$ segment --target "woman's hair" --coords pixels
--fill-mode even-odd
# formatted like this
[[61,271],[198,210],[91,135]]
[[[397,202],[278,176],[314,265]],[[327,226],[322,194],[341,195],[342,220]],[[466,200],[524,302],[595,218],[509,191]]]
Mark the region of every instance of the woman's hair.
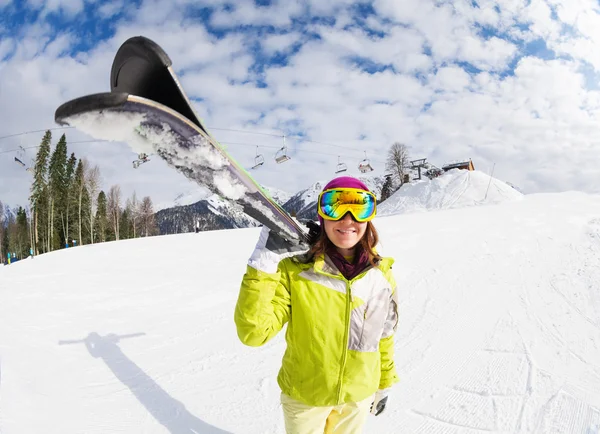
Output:
[[[366,251],[369,257],[369,262],[376,267],[381,259],[381,258],[374,249],[379,240],[379,235],[372,222],[368,221],[365,233],[358,244]],[[330,248],[335,248],[334,244],[329,239],[325,231],[323,221],[323,225],[321,228],[319,236],[310,249],[309,254],[312,257],[318,256],[325,253]]]

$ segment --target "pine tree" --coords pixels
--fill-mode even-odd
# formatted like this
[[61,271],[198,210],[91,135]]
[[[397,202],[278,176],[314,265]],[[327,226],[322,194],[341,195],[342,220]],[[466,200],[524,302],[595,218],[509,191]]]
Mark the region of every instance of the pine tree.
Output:
[[77,165],[74,178],[73,189],[77,202],[75,221],[76,221],[78,230],[77,235],[80,244],[84,244],[83,233],[83,222],[87,220],[87,211],[89,208],[89,197],[87,193],[85,178],[85,174],[87,171],[87,165],[86,161],[80,159]]
[[8,230],[6,226],[2,226],[4,227],[0,227],[0,231],[2,234],[2,242],[0,246],[0,250],[2,253],[2,257],[3,261],[7,261],[7,255],[9,251],[9,237]]
[[127,207],[125,207],[120,214],[119,227],[119,239],[127,239],[132,238],[131,234],[130,209]]
[[29,238],[28,221],[27,214],[25,208],[19,207],[17,211],[16,218],[16,238],[15,249],[17,254],[19,258],[24,258],[28,256],[29,246]]
[[66,208],[64,214],[66,216],[65,221],[65,231],[67,240],[73,237],[71,223],[74,222],[76,208],[73,207],[74,185],[75,180],[74,177],[75,167],[77,163],[77,159],[74,153],[70,153],[72,154],[67,162],[66,169],[66,200],[64,205]]
[[383,185],[382,188],[380,197],[379,202],[380,203],[386,200],[387,199],[394,193],[393,188],[393,175],[389,174],[385,176],[385,180]]
[[47,181],[48,161],[50,153],[51,132],[47,130],[43,137],[38,150],[33,170],[33,183],[32,183],[30,200],[33,212],[34,248],[35,252],[39,254],[39,250],[46,251],[46,243],[40,243],[40,235],[42,236],[42,240],[46,240],[48,200],[48,188]]
[[67,150],[66,137],[63,133],[50,159],[49,168],[49,182],[50,204],[49,208],[50,214],[49,228],[50,236],[50,251],[65,245],[68,238],[68,234],[66,234],[65,213],[67,208],[66,203],[68,199],[67,156]]

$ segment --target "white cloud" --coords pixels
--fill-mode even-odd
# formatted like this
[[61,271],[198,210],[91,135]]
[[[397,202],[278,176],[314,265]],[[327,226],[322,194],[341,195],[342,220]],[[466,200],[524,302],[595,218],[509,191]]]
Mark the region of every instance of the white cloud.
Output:
[[216,27],[233,28],[243,25],[270,25],[275,27],[286,28],[290,26],[292,18],[301,14],[304,8],[301,2],[296,0],[275,2],[269,7],[256,5],[253,0],[240,0],[226,5],[231,9],[227,11],[223,6],[214,12],[211,18],[211,24]]
[[440,68],[432,78],[429,81],[430,86],[436,90],[454,92],[463,90],[469,85],[471,80],[469,75],[462,68],[454,66],[450,66],[441,68]]
[[484,40],[471,36],[466,36],[463,40],[458,53],[459,58],[472,64],[478,68],[484,70],[492,71],[503,70],[515,55],[517,51],[517,47],[513,44],[497,37],[493,37],[488,40]]
[[71,34],[60,34],[45,47],[45,55],[52,57],[58,57],[65,54],[66,52],[70,50],[76,38]]
[[48,14],[61,12],[68,17],[74,17],[84,10],[84,0],[27,0],[27,2],[31,8],[40,10],[40,17],[45,18]]
[[295,32],[279,34],[274,34],[268,35],[261,39],[261,46],[267,55],[271,55],[284,52],[288,50],[296,43],[302,40],[302,34]]
[[14,48],[15,44],[15,41],[11,38],[8,38],[0,40],[0,62],[7,56],[11,53]]
[[124,3],[119,0],[112,1],[103,3],[98,7],[97,12],[101,18],[106,19],[111,18],[119,13],[123,9]]
[[[148,0],[127,12],[127,19],[115,23],[116,35],[74,58],[65,55],[76,37],[67,33],[59,35],[43,21],[19,30],[20,40],[0,39],[0,53],[15,50],[15,56],[0,65],[0,136],[21,131],[52,127],[54,110],[63,101],[90,93],[107,91],[110,67],[115,51],[129,36],[146,35],[160,44],[170,55],[188,93],[198,100],[195,107],[208,126],[278,134],[301,132],[321,145],[288,138],[292,161],[277,166],[270,158],[282,143],[282,138],[227,131],[213,131],[219,141],[248,144],[229,146],[238,161],[249,166],[260,144],[268,162],[254,174],[263,183],[295,192],[313,181],[306,172],[321,180],[331,176],[340,153],[351,167],[358,163],[366,151],[381,175],[386,148],[396,140],[408,144],[415,159],[425,157],[435,164],[471,156],[477,167],[489,171],[496,162],[495,175],[531,192],[576,189],[599,192],[596,150],[600,141],[600,93],[587,88],[581,67],[584,61],[592,65],[590,75],[600,74],[598,11],[592,2],[525,0],[504,1],[478,0],[479,9],[466,2],[451,5],[427,0],[375,1],[376,15],[367,18],[366,24],[384,36],[374,37],[357,26],[349,9],[352,1],[312,2],[278,2],[270,7],[258,7],[248,0],[236,4],[234,11],[225,11],[220,0],[204,3],[218,8],[211,23],[236,31],[220,37],[210,34],[201,21],[184,16],[190,0]],[[107,186],[120,182],[128,196],[135,187],[140,195],[152,195],[156,202],[170,199],[180,190],[190,190],[187,181],[155,159],[137,171],[130,170],[133,154],[126,146],[115,144],[74,144],[72,150],[100,164]],[[27,176],[12,160],[12,154],[0,154],[0,196],[5,203],[24,203],[28,193]],[[516,40],[531,41],[541,38],[549,48],[564,56],[561,60],[544,60],[529,56],[522,57],[511,75],[507,68],[516,56],[526,55],[525,48],[502,38],[507,33]],[[289,57],[286,66],[264,65],[264,74],[258,76],[253,64],[257,44],[266,53],[287,52],[296,42],[302,46]],[[305,29],[321,36],[310,40],[291,20],[310,11],[321,16],[332,14],[339,18],[334,26],[311,24]],[[275,33],[245,32],[235,28],[246,24],[275,26]],[[376,65],[392,65],[394,69],[365,73],[363,61]],[[485,71],[478,74],[463,70],[460,62],[467,62]],[[37,8],[65,8],[67,2],[39,3]],[[18,141],[0,141],[0,150],[18,146]],[[71,129],[67,133],[71,141],[83,137]],[[481,25],[495,30],[483,38]],[[22,180],[7,190],[7,180]],[[268,87],[260,88],[254,82],[260,78]],[[563,23],[570,25],[570,32],[563,32]]]

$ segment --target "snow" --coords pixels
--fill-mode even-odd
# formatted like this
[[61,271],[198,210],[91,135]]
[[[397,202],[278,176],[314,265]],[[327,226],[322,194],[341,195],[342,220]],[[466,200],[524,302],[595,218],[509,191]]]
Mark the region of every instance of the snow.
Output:
[[378,215],[387,215],[457,208],[463,208],[469,206],[494,204],[522,199],[523,194],[511,186],[482,172],[453,169],[432,180],[425,178],[403,186],[389,198],[378,206]]
[[139,127],[145,119],[145,115],[138,113],[118,113],[107,111],[96,113],[86,113],[70,117],[65,119],[68,124],[96,139],[127,143],[135,152],[150,154],[154,152],[152,144],[146,140],[140,133],[141,131]]
[[[0,267],[0,433],[98,434],[112,432],[281,434],[283,425],[276,378],[285,346],[284,332],[261,348],[244,347],[237,338],[232,317],[240,282],[260,229],[252,228],[135,239],[67,249]],[[369,417],[364,433],[454,434],[497,433],[567,433],[598,434],[600,428],[600,196],[569,192],[557,194],[529,195],[495,204],[378,217],[375,222],[381,237],[381,253],[394,257],[400,304],[400,320],[395,343],[397,367],[401,381],[392,389],[385,414]],[[473,186],[479,176],[471,173],[469,179]]]
[[207,139],[199,135],[190,137],[191,147],[180,146],[178,140],[180,136],[172,131],[171,127],[165,122],[159,127],[143,123],[146,118],[144,114],[105,111],[77,115],[64,119],[68,124],[97,139],[125,142],[136,152],[151,154],[158,150],[169,156],[170,164],[175,167],[194,167],[199,166],[211,168],[215,171],[213,181],[217,189],[226,197],[233,200],[239,199],[249,189],[223,169],[230,164],[224,155],[208,144]]

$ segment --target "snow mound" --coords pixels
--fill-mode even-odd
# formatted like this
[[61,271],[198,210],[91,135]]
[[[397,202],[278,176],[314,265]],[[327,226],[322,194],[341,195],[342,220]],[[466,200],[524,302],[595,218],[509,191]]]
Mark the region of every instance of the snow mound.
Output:
[[385,201],[378,208],[378,215],[389,215],[468,207],[487,204],[496,204],[509,201],[519,200],[524,196],[519,191],[507,184],[480,171],[468,171],[455,169],[447,172],[441,176],[432,180],[426,179],[404,186]]

